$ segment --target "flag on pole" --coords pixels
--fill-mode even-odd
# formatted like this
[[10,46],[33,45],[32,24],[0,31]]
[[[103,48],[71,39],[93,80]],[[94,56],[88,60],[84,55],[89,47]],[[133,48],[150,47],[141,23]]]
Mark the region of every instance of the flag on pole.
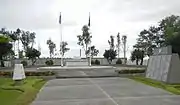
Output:
[[61,24],[61,11],[60,13],[59,20],[59,24]]
[[90,28],[90,12],[89,15],[89,21],[88,25]]

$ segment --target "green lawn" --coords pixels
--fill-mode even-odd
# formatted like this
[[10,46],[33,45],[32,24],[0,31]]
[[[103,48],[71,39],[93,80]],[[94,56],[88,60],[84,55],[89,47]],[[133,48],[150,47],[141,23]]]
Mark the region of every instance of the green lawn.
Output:
[[154,80],[147,78],[138,76],[136,77],[131,77],[129,78],[139,82],[149,85],[154,87],[161,88],[172,93],[177,94],[175,95],[180,95],[180,84],[175,84],[171,85],[173,84],[168,84]]
[[36,95],[41,88],[45,83],[47,81],[41,80],[43,79],[38,79],[34,77],[32,78],[28,78],[25,80],[24,80],[22,85],[16,86],[14,85],[14,81],[12,79],[8,78],[0,78],[0,105],[27,105],[29,104],[35,99]]

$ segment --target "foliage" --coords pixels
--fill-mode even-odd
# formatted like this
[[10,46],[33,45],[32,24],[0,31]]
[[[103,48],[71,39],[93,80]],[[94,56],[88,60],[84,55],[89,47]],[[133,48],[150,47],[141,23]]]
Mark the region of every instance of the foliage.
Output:
[[54,53],[55,47],[56,49],[56,44],[50,39],[48,40],[46,41],[48,42],[46,42],[48,46],[49,50],[50,58],[52,58],[52,56]]
[[25,31],[20,32],[22,33],[20,37],[21,42],[23,46],[25,52],[28,52],[26,51],[30,48],[33,48],[34,42],[35,44],[35,37],[36,39],[35,35],[37,35],[33,32]]
[[143,61],[144,55],[145,55],[143,50],[138,49],[134,49],[131,53],[131,58],[130,58],[132,62],[136,61],[136,65],[139,65],[139,61],[141,61],[140,65],[143,65]]
[[33,66],[36,61],[38,57],[39,58],[41,54],[39,51],[33,48],[31,49],[32,48],[28,48],[26,54],[26,58],[27,56],[29,60],[30,59],[32,62],[32,64]]
[[116,48],[117,46],[117,52],[118,54],[117,53],[119,59],[120,54],[120,43],[121,45],[120,33],[118,33],[117,36],[117,43]]
[[90,50],[91,50],[91,57],[97,56],[99,52],[100,51],[96,49],[95,46],[91,46],[91,49],[90,46],[86,52],[87,56],[88,55],[90,54]]
[[161,30],[163,33],[165,40],[165,45],[171,45],[173,49],[174,54],[175,53],[178,53],[180,56],[180,40],[179,42],[180,38],[180,16],[177,16],[173,15],[169,17],[167,17],[161,21],[159,27],[160,25]]
[[140,77],[132,77],[129,79],[133,79],[134,80],[145,84],[148,85],[158,88],[160,88],[175,94],[178,95],[180,95],[180,87],[179,89],[180,85],[178,84],[171,85],[163,83],[159,81],[153,80],[148,78]]
[[9,78],[9,79],[4,80],[4,81],[0,86],[0,92],[1,90],[0,98],[1,104],[6,105],[27,105],[31,103],[35,98],[37,93],[38,93],[41,88],[46,82],[45,80],[34,78],[28,78],[24,80],[24,84],[16,86],[14,86],[14,82],[13,80]]
[[111,35],[110,38],[110,40],[108,40],[109,46],[110,44],[110,49],[114,50],[115,46],[114,41],[114,36]]
[[109,64],[111,64],[113,59],[115,59],[117,55],[116,50],[108,49],[110,50],[105,50],[104,55],[103,53],[104,58],[106,58]]
[[23,66],[27,66],[28,65],[27,61],[23,60],[22,62],[21,60],[21,64],[23,64]]
[[85,52],[87,58],[87,54],[86,53],[88,49],[88,45],[92,42],[91,41],[92,36],[90,35],[89,28],[87,25],[84,25],[82,28],[82,35],[78,35],[77,37],[78,39],[78,43],[77,44],[83,47]]
[[2,35],[0,35],[0,55],[1,67],[4,67],[4,63],[3,58],[5,56],[13,50],[11,50],[12,46],[12,43],[11,45],[9,37]]
[[54,64],[53,60],[48,60],[44,63],[49,66],[50,66]]
[[134,45],[134,48],[136,48],[140,49],[144,51],[144,56],[148,56],[152,55],[154,48],[166,46],[171,45],[174,53],[178,53],[180,55],[180,22],[180,17],[178,16],[172,15],[170,16],[165,18],[160,21],[157,27],[155,26],[151,26],[148,30],[144,29],[144,30],[140,32],[139,37],[137,40],[137,44]]
[[96,59],[94,63],[97,65],[100,65],[100,61]]
[[23,53],[23,51],[19,51],[19,58],[22,58],[20,59],[24,58]]
[[62,41],[60,47],[60,52],[62,53],[63,57],[65,53],[71,49],[69,48],[67,48],[68,43],[66,42]]
[[122,61],[119,57],[116,62],[116,64],[122,64]]

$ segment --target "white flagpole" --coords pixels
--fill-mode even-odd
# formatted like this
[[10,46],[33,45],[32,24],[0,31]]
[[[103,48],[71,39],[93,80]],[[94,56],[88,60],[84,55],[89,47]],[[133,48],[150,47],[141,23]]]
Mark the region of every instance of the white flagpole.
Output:
[[[90,50],[89,54],[90,52],[89,61],[89,66],[91,66],[91,41],[90,43]],[[88,23],[89,26],[89,30],[90,28],[90,11],[89,14],[89,25]]]
[[61,67],[63,67],[63,57],[62,44],[62,25],[61,12],[60,13],[59,21],[60,27],[60,49],[61,61]]
[[62,24],[60,24],[60,38],[61,36],[60,41],[60,45],[61,53],[60,51],[61,55],[61,65],[63,68],[63,57],[62,44]]

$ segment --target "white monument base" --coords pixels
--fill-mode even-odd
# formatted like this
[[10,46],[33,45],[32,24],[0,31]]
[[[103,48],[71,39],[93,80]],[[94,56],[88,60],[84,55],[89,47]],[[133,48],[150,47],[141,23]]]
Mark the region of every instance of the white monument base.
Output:
[[180,75],[179,77],[180,71],[180,62],[179,55],[177,54],[172,54],[170,55],[160,55],[152,56],[150,57],[146,73],[146,77],[149,78],[168,83],[180,83]]
[[13,74],[13,80],[21,80],[25,78],[26,78],[24,70],[23,64],[15,64],[15,66]]

